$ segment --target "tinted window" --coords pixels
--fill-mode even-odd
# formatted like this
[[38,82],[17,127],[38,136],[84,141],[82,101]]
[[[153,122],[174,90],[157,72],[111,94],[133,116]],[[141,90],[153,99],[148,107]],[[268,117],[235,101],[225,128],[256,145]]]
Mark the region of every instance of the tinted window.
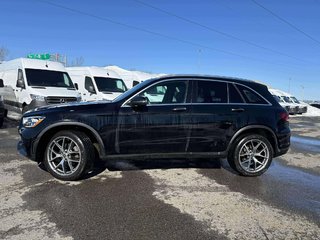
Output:
[[53,87],[57,87],[74,88],[73,84],[68,74],[64,72],[54,71],[49,70],[29,69],[25,69],[27,81],[29,86],[34,86]]
[[122,79],[111,78],[101,77],[94,77],[97,87],[100,92],[124,92],[128,89],[127,88]]
[[148,88],[138,95],[142,96],[147,97],[149,101],[149,104],[168,104],[181,103],[185,103],[186,99],[187,87],[187,82],[185,81],[165,81],[167,82],[162,82]]
[[239,93],[239,92],[235,87],[234,85],[229,83],[229,102],[232,103],[242,103],[244,102],[243,99]]
[[258,94],[246,87],[238,84],[236,84],[236,86],[244,98],[247,103],[258,104],[267,104],[267,102],[261,97]]
[[227,103],[227,83],[222,82],[210,81],[197,81],[198,83],[196,94],[194,97],[194,102],[197,103]]

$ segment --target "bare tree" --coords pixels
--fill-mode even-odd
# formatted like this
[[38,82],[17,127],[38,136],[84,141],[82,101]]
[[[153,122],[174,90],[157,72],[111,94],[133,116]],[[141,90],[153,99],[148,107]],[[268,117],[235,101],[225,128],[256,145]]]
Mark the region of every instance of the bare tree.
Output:
[[71,63],[66,65],[73,67],[71,66],[82,66],[84,62],[84,58],[81,56],[82,57],[78,57],[74,59],[70,62]]
[[8,55],[9,51],[8,49],[4,47],[0,47],[0,62],[4,61]]

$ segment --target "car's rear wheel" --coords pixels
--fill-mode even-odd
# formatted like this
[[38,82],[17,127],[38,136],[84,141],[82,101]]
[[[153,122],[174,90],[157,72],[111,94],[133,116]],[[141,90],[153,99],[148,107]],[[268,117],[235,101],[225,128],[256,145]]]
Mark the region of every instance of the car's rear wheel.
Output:
[[90,162],[94,161],[94,148],[92,143],[89,137],[85,134],[81,132],[77,131],[61,131],[54,135],[49,142],[46,148],[45,155],[44,164],[48,171],[56,178],[63,180],[76,180],[80,178],[85,172]]
[[271,163],[273,154],[273,149],[268,139],[260,135],[253,134],[251,135],[246,135],[238,138],[229,152],[228,158],[227,158],[230,166],[241,175],[246,176],[258,176],[264,173],[269,167]]

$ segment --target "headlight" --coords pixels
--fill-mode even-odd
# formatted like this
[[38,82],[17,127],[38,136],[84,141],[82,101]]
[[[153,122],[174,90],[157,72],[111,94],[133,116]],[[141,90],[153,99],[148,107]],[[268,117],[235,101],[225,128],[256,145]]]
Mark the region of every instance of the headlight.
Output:
[[45,97],[40,95],[38,95],[30,94],[30,96],[32,100],[41,101],[45,101]]
[[32,128],[35,127],[42,122],[45,118],[44,116],[32,116],[30,117],[23,117],[23,121],[22,122],[24,127],[28,128]]

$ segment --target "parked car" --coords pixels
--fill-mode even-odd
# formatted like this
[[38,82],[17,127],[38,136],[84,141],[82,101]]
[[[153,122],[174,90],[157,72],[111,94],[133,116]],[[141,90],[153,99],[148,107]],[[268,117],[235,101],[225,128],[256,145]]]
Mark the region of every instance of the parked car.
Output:
[[320,109],[320,102],[315,101],[309,104],[312,106]]
[[289,97],[293,103],[295,103],[298,107],[298,114],[302,114],[307,112],[307,104],[305,104],[299,101],[296,97],[292,96],[289,96]]
[[3,79],[5,87],[9,89],[5,91],[8,94],[4,96],[6,110],[20,115],[28,110],[41,106],[52,104],[58,104],[66,102],[75,102],[81,100],[80,95],[76,90],[69,76],[64,67],[61,63],[34,59],[20,58],[0,64],[0,79]]
[[270,92],[279,104],[285,109],[286,109],[289,114],[295,114],[299,111],[298,110],[297,106],[290,101],[290,100],[285,98],[285,93],[279,90],[275,89],[269,89]]
[[99,67],[68,67],[67,70],[71,77],[74,83],[78,84],[78,90],[81,94],[83,102],[84,101],[110,100],[114,99],[127,90],[127,88],[124,82],[116,72]]
[[[290,143],[290,130],[288,120],[288,113],[278,103],[269,92],[266,86],[252,81],[231,78],[202,76],[168,76],[155,79],[147,80],[126,92],[111,102],[100,101],[42,107],[24,114],[19,127],[19,131],[22,140],[20,144],[30,158],[38,162],[43,162],[47,169],[54,177],[64,180],[77,180],[90,168],[97,152],[99,159],[124,158],[154,158],[199,157],[213,158],[227,157],[230,166],[241,175],[248,176],[258,176],[265,172],[271,164],[272,158],[287,153]],[[152,99],[148,99],[149,92],[156,93],[155,89],[161,89],[159,96]]]

